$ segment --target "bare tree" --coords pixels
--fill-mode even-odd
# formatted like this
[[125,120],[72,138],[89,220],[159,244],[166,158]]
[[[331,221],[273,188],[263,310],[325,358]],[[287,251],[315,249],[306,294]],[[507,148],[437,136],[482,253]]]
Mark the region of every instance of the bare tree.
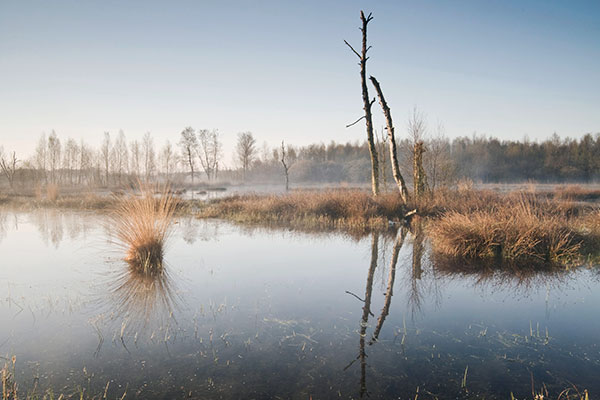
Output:
[[69,184],[73,184],[73,172],[77,163],[78,153],[79,149],[77,143],[73,138],[69,138],[66,143],[64,148],[63,161],[63,168],[68,175]]
[[181,133],[181,138],[179,144],[182,154],[182,158],[186,161],[191,173],[191,181],[193,187],[194,181],[194,174],[195,164],[194,160],[198,145],[197,135],[192,127],[186,127]]
[[221,156],[221,144],[219,140],[219,134],[217,130],[209,130],[203,129],[198,131],[197,136],[198,140],[197,153],[201,165],[207,176],[208,181],[215,177],[218,169],[218,163]]
[[285,187],[286,191],[289,191],[289,170],[293,164],[295,160],[295,157],[290,157],[289,154],[289,145],[288,147],[288,151],[286,151],[286,147],[284,143],[284,141],[282,141],[281,146],[281,158],[280,160],[282,164],[284,169],[285,181]]
[[34,159],[34,163],[37,170],[40,175],[47,181],[47,176],[46,172],[47,166],[47,142],[45,134],[42,134],[39,139],[36,147]]
[[366,65],[368,58],[367,53],[371,46],[367,46],[367,25],[372,19],[371,13],[366,17],[361,9],[360,16],[362,26],[360,29],[362,33],[362,48],[360,54],[346,41],[343,42],[354,52],[359,59],[362,95],[364,115],[356,121],[348,126],[352,126],[364,118],[366,123],[367,139],[371,161],[372,192],[376,197],[379,193],[379,169],[378,160],[373,131],[373,127],[371,107],[375,100],[370,100],[368,90],[366,78]]
[[104,169],[104,177],[105,175],[104,182],[105,186],[109,186],[109,174],[110,170],[109,170],[111,162],[111,149],[110,136],[109,132],[104,132],[104,138],[101,146],[99,155]]
[[[92,159],[93,157],[92,152],[84,142],[83,139],[81,139],[78,152],[79,157],[78,164],[78,183],[82,185],[84,178],[89,182],[89,174],[87,174],[92,166]],[[84,175],[88,175],[87,177]]]
[[117,179],[119,185],[122,184],[122,175],[127,171],[128,165],[129,152],[128,152],[126,140],[124,132],[121,129],[117,138],[114,143],[113,148],[113,157],[112,155],[113,163],[113,169]]
[[49,135],[47,144],[48,148],[47,155],[48,153],[48,163],[50,171],[51,182],[56,183],[58,171],[60,167],[61,157],[61,144],[59,139],[57,135],[54,130]]
[[424,162],[427,170],[427,174],[429,178],[430,189],[433,193],[439,186],[451,183],[454,175],[454,167],[450,155],[450,145],[444,134],[444,126],[439,122],[436,131],[436,135],[429,140],[427,146],[428,150],[425,155]]
[[390,159],[392,166],[393,175],[402,199],[406,203],[408,200],[408,191],[404,180],[401,174],[398,161],[397,150],[393,122],[390,109],[385,99],[379,83],[374,76],[370,76],[370,80],[375,88],[382,109],[386,120],[389,143]]
[[413,160],[413,187],[415,199],[418,199],[428,191],[427,177],[423,165],[423,153],[426,151],[423,139],[426,132],[426,124],[424,115],[415,107],[408,121],[408,130],[413,142],[413,150],[412,154]]
[[0,168],[2,172],[6,178],[12,191],[15,192],[14,185],[14,180],[17,169],[17,165],[20,161],[18,160],[14,151],[9,156],[5,156],[4,151],[2,147],[0,147]]
[[160,152],[160,160],[162,171],[164,172],[167,183],[170,179],[170,174],[173,173],[176,165],[176,156],[170,141],[167,140]]
[[238,134],[238,138],[236,148],[236,154],[242,168],[243,172],[243,179],[245,180],[248,171],[254,160],[256,156],[256,141],[251,132],[243,132]]
[[141,160],[141,151],[140,144],[137,140],[133,140],[130,144],[130,174],[134,175],[134,179],[139,179],[140,175],[141,167],[140,168]]
[[144,136],[142,142],[142,149],[144,164],[144,174],[146,182],[150,182],[151,178],[155,171],[156,167],[156,159],[154,145],[150,132],[147,132]]
[[424,140],[427,130],[427,126],[425,116],[417,107],[414,107],[409,117],[407,125],[409,135],[412,140],[413,144],[420,141]]

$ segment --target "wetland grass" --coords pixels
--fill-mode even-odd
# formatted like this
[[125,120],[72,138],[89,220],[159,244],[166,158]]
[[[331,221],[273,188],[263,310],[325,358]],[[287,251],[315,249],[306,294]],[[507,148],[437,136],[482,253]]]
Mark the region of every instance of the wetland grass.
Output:
[[551,194],[556,199],[572,201],[596,201],[600,199],[600,189],[590,188],[579,185],[564,185],[556,188]]
[[404,216],[405,206],[397,193],[384,194],[374,197],[366,191],[337,189],[320,191],[295,191],[283,194],[273,195],[265,195],[253,194],[235,196],[214,200],[204,205],[199,212],[199,218],[223,218],[242,223],[255,224],[288,226],[296,228],[316,229],[329,228],[349,229],[353,230],[360,229],[367,230],[371,229],[386,228],[390,221],[400,220]]
[[132,193],[119,197],[115,207],[110,216],[110,223],[115,232],[118,243],[125,251],[125,260],[133,267],[142,271],[151,271],[162,270],[163,266],[164,247],[172,226],[174,214],[177,207],[178,201],[169,190],[162,191],[160,195],[155,196],[151,188],[140,185],[140,194]]
[[590,217],[593,213],[581,216],[567,204],[545,200],[540,202],[534,195],[521,194],[508,196],[501,202],[471,212],[449,211],[429,223],[429,233],[434,251],[439,254],[466,259],[490,259],[529,262],[567,264],[583,260],[584,252],[594,252],[598,229],[589,229]]

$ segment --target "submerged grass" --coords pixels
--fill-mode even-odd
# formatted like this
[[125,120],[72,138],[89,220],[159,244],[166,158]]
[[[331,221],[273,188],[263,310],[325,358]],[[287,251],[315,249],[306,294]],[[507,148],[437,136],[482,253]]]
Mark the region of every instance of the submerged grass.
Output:
[[18,398],[18,388],[17,384],[15,380],[15,369],[16,357],[14,356],[10,359],[5,359],[6,361],[3,367],[0,371],[0,376],[2,387],[2,400],[9,400]]
[[168,190],[164,190],[157,198],[154,194],[154,190],[149,187],[140,186],[140,194],[132,193],[119,197],[115,207],[110,216],[112,227],[115,231],[118,242],[125,250],[125,259],[131,266],[142,271],[161,270],[163,266],[164,247],[170,231],[178,201]]

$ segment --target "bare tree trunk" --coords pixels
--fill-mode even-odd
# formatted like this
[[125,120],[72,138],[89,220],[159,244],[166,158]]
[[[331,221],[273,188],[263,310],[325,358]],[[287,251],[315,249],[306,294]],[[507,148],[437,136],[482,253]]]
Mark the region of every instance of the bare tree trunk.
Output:
[[423,141],[418,141],[414,143],[413,156],[413,174],[414,192],[415,200],[419,199],[424,195],[428,188],[427,179],[422,163],[423,152],[425,151]]
[[369,99],[368,89],[366,79],[366,63],[368,59],[367,52],[371,48],[367,46],[367,25],[372,19],[372,15],[365,16],[362,10],[360,16],[362,23],[361,31],[362,33],[362,47],[360,55],[348,42],[345,41],[346,45],[359,57],[360,63],[360,70],[364,115],[361,119],[364,117],[366,124],[367,138],[370,154],[371,163],[372,191],[376,197],[379,193],[379,166],[377,152],[374,139],[372,117],[371,107],[374,101]]
[[393,122],[390,109],[385,99],[379,83],[374,76],[370,76],[370,79],[375,89],[381,105],[386,121],[389,140],[390,160],[392,165],[393,175],[398,187],[402,200],[406,203],[409,197],[408,191],[404,180],[401,174],[399,167]]
[[281,160],[280,160],[283,165],[285,178],[285,188],[286,192],[289,191],[289,167],[290,167],[286,161],[286,153],[285,148],[284,141],[282,141],[281,148]]

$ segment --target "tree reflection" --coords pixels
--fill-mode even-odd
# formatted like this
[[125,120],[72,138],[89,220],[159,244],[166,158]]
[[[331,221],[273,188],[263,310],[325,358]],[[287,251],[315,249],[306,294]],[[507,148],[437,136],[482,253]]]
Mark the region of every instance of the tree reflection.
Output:
[[423,296],[421,284],[420,285],[423,275],[422,259],[424,252],[424,234],[421,220],[417,217],[411,226],[413,235],[412,258],[409,290],[408,297],[408,306],[411,311],[413,318],[416,314],[420,313],[422,308]]
[[[374,275],[378,265],[379,251],[379,233],[373,233],[371,239],[371,258],[366,283],[364,300],[359,298],[363,303],[362,313],[359,334],[359,353],[356,359],[346,366],[344,370],[348,370],[358,359],[360,362],[360,369],[361,373],[359,393],[361,398],[368,395],[366,381],[366,369],[367,365],[366,360],[367,356],[365,348],[369,316],[374,316],[371,310],[371,304],[373,288]],[[406,234],[406,229],[400,229],[395,240],[390,261],[390,267],[387,286],[384,303],[383,307],[377,321],[375,329],[369,343],[371,345],[376,342],[390,309],[397,264],[399,254],[404,242]]]
[[384,304],[371,340],[368,345],[372,345],[379,338],[379,334],[387,316],[388,316],[393,294],[393,287],[395,280],[396,268],[398,257],[406,236],[406,228],[400,228],[398,235],[393,247],[390,263],[390,268],[385,296]]

